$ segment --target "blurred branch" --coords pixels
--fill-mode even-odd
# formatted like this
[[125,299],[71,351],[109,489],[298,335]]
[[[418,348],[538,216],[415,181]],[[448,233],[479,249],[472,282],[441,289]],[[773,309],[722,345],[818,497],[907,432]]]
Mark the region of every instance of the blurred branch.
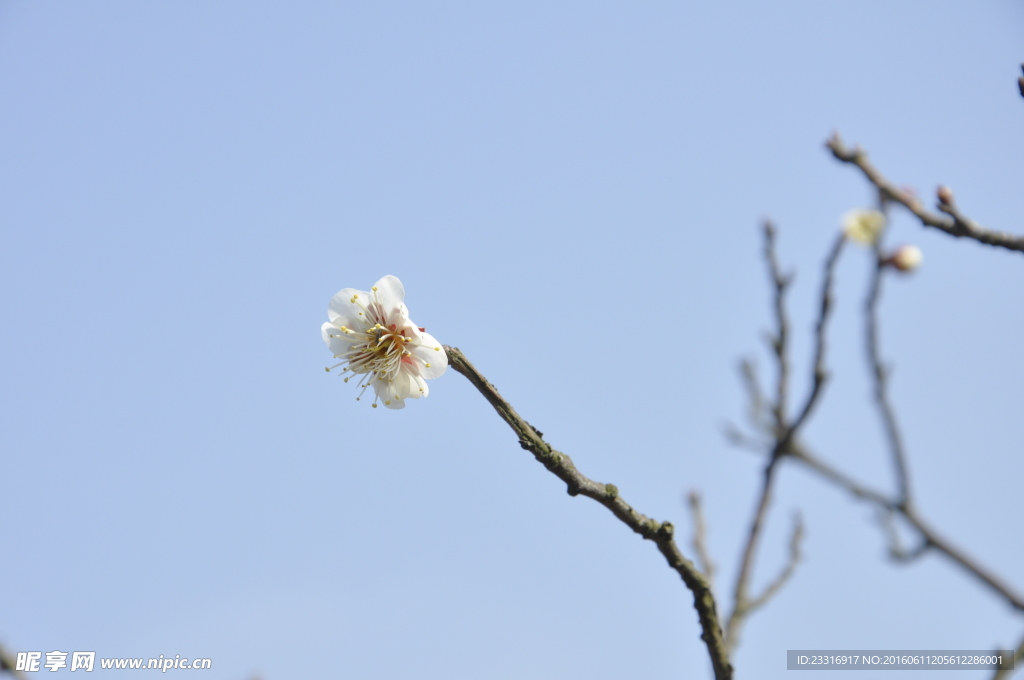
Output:
[[567,484],[569,495],[583,495],[593,499],[608,509],[621,521],[644,538],[654,542],[671,567],[678,572],[685,584],[692,592],[702,631],[701,637],[708,649],[716,680],[732,679],[733,671],[725,645],[713,595],[708,580],[680,551],[674,540],[674,526],[668,522],[659,522],[638,512],[622,499],[616,487],[611,484],[602,484],[586,477],[576,468],[570,457],[556,450],[545,441],[537,430],[519,416],[511,405],[501,397],[496,388],[484,378],[457,348],[445,346],[450,365],[470,381],[518,436],[521,448],[529,451],[551,472]]
[[986,585],[1006,600],[1011,606],[1019,611],[1024,612],[1024,598],[973,558],[941,536],[919,516],[913,508],[900,504],[897,499],[892,499],[881,493],[857,482],[810,453],[799,442],[794,442],[789,448],[789,456],[858,498],[872,503],[884,510],[897,513],[905,519],[918,533],[925,546],[919,550],[933,549],[941,553]]
[[803,425],[817,403],[824,385],[828,378],[825,366],[826,335],[825,331],[830,314],[833,300],[832,293],[835,267],[846,240],[841,233],[836,239],[824,265],[824,273],[818,317],[815,327],[815,356],[812,389],[801,411],[791,426],[786,429],[786,435],[778,441],[773,457],[781,455],[787,448],[799,428]]
[[[788,357],[788,346],[789,324],[785,303],[785,294],[793,279],[793,274],[786,275],[782,273],[776,251],[777,232],[770,220],[765,222],[763,226],[765,241],[764,256],[768,267],[773,289],[773,305],[776,323],[776,332],[770,339],[778,367],[776,398],[772,409],[775,416],[776,431],[780,434],[785,427],[788,395],[790,367]],[[751,372],[751,379],[756,382],[756,375]]]
[[16,660],[8,650],[2,645],[0,645],[0,672],[5,671],[18,680],[24,680],[24,674],[16,670]]
[[749,396],[748,413],[748,420],[760,431],[767,428],[767,422],[765,418],[765,405],[767,400],[759,380],[756,367],[751,360],[743,359],[740,364],[740,372]]
[[[1024,638],[1014,652],[1014,666],[1023,662],[1024,662]],[[1007,670],[1001,669],[996,671],[993,677],[993,680],[1007,680],[1014,672],[1014,670]]]
[[748,606],[748,613],[762,606],[783,587],[794,572],[797,565],[801,558],[800,546],[804,533],[804,528],[801,515],[798,511],[794,516],[794,523],[789,546],[790,555],[787,563],[776,578],[767,586],[762,594],[751,601]]
[[[881,526],[887,537],[891,558],[910,562],[931,549],[941,553],[998,594],[1019,611],[1024,611],[1024,598],[973,558],[941,536],[919,515],[910,503],[910,487],[904,447],[888,392],[888,372],[880,357],[878,313],[884,269],[879,245],[875,247],[876,263],[864,309],[866,324],[866,347],[875,389],[875,400],[883,419],[896,470],[899,492],[895,498],[857,481],[808,452],[797,437],[798,431],[806,421],[820,397],[827,375],[825,367],[826,329],[831,307],[834,270],[845,239],[839,237],[826,260],[818,318],[815,329],[814,374],[810,393],[796,418],[789,423],[784,405],[789,390],[786,384],[779,384],[775,403],[770,405],[776,421],[770,424],[762,415],[766,399],[749,360],[741,363],[741,373],[750,404],[751,422],[756,433],[775,437],[765,469],[764,483],[737,579],[734,609],[726,624],[726,644],[731,653],[738,643],[738,634],[745,616],[771,598],[792,574],[799,557],[800,527],[794,529],[789,563],[759,598],[750,598],[747,593],[757,544],[769,503],[775,468],[781,457],[789,456],[855,497],[873,504],[879,511]],[[790,378],[787,352],[788,322],[783,296],[792,277],[782,276],[775,252],[775,230],[770,224],[765,224],[765,257],[768,265],[774,300],[776,330],[770,343],[779,366],[779,378],[783,383]],[[867,162],[862,152],[848,152],[836,136],[829,144],[838,157],[851,156],[846,162],[855,162],[878,187],[883,201],[890,199],[906,204],[912,200],[883,180]],[[919,542],[915,548],[903,548],[895,523],[895,517],[901,517],[917,535]],[[757,437],[730,426],[726,432],[732,442],[748,448],[757,448]],[[940,192],[946,213],[953,210],[951,192]]]
[[716,568],[710,556],[706,542],[707,529],[702,506],[702,500],[698,491],[692,490],[688,496],[693,522],[693,535],[692,546],[700,564],[700,568],[707,578],[709,587],[713,589],[714,577]]
[[924,554],[930,546],[926,540],[921,540],[916,548],[910,550],[904,549],[895,521],[894,511],[878,508],[879,523],[888,540],[889,555],[893,560],[901,562],[911,562]]
[[[769,221],[763,225],[765,240],[764,255],[773,289],[773,304],[776,328],[771,341],[778,367],[778,380],[775,403],[771,405],[775,420],[772,429],[775,440],[771,454],[765,468],[762,488],[743,555],[734,591],[734,605],[726,626],[726,644],[731,652],[739,643],[739,632],[746,618],[752,611],[761,606],[782,587],[795,567],[799,554],[798,544],[802,526],[794,534],[795,548],[790,562],[776,581],[758,598],[749,597],[749,588],[758,545],[770,504],[777,464],[786,453],[793,438],[809,416],[818,400],[827,377],[824,360],[826,348],[826,329],[832,305],[832,290],[835,266],[845,241],[842,237],[838,238],[825,262],[819,315],[815,328],[815,358],[811,391],[796,418],[790,423],[788,419],[786,404],[788,398],[790,374],[788,355],[788,335],[789,323],[785,303],[785,294],[793,276],[782,274],[776,251],[776,230]],[[743,373],[752,403],[756,405],[762,399],[759,385],[749,363],[743,364]]]
[[835,158],[843,162],[857,166],[871,183],[875,185],[885,200],[890,200],[901,204],[917,217],[924,225],[936,228],[955,237],[967,237],[986,244],[1016,251],[1024,252],[1024,237],[988,229],[961,214],[955,205],[951,191],[945,187],[939,187],[937,208],[943,215],[927,211],[918,198],[890,183],[868,160],[866,152],[859,147],[847,148],[837,132],[825,143]]
[[880,240],[875,246],[876,262],[865,305],[866,349],[874,386],[875,401],[882,418],[894,463],[899,492],[899,505],[909,505],[911,501],[909,477],[905,453],[894,410],[888,396],[888,379],[890,371],[882,362],[879,349],[878,310],[882,282],[886,267],[883,261]]

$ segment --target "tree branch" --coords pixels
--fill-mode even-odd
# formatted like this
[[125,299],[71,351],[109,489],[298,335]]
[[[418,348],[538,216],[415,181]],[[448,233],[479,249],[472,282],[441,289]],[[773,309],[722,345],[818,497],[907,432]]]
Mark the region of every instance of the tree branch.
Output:
[[[1014,665],[1024,662],[1024,638],[1014,652]],[[996,671],[993,677],[993,680],[1006,680],[1013,674],[1013,670],[1001,669]],[[1024,86],[1022,86],[1022,90],[1024,90]]]
[[885,510],[898,513],[916,530],[929,549],[934,549],[944,555],[1005,599],[1016,610],[1024,612],[1024,598],[973,558],[941,536],[910,507],[900,505],[896,499],[889,498],[884,494],[858,483],[844,473],[837,470],[810,453],[799,442],[794,442],[789,448],[789,457],[798,461],[856,497],[874,504]]
[[875,185],[885,200],[894,201],[902,205],[917,217],[923,224],[940,230],[955,237],[967,237],[986,244],[1024,253],[1024,237],[988,229],[961,214],[957,209],[952,198],[952,192],[943,187],[939,189],[937,209],[946,215],[940,215],[926,210],[918,198],[890,183],[868,160],[866,152],[858,147],[850,149],[845,145],[837,132],[825,144],[837,160],[857,166],[869,181]]
[[518,415],[512,406],[502,398],[495,387],[485,379],[457,348],[444,345],[451,367],[466,377],[487,400],[518,437],[521,448],[529,451],[551,472],[567,484],[568,493],[573,496],[583,495],[593,499],[608,509],[621,521],[644,538],[654,542],[671,567],[678,572],[685,584],[692,592],[702,631],[701,637],[708,649],[716,680],[730,680],[734,674],[724,642],[714,599],[708,580],[681,552],[675,542],[673,525],[668,522],[659,522],[638,512],[622,499],[616,487],[611,484],[602,484],[586,477],[576,468],[570,457],[556,450],[544,440],[538,431]]
[[790,550],[789,559],[775,580],[767,586],[762,594],[751,601],[748,606],[748,613],[762,606],[782,588],[794,572],[797,565],[801,558],[801,543],[804,533],[804,528],[802,518],[799,512],[794,515],[794,524],[789,546]]
[[[771,499],[776,467],[799,429],[805,422],[818,400],[827,377],[825,368],[826,330],[832,304],[832,288],[834,280],[834,270],[845,241],[842,235],[838,237],[825,262],[819,314],[815,327],[815,358],[811,391],[795,420],[789,424],[785,406],[788,392],[789,371],[788,356],[788,317],[785,306],[785,292],[793,277],[783,275],[776,254],[776,232],[771,222],[764,222],[765,257],[772,283],[776,328],[772,343],[778,365],[778,380],[776,401],[773,405],[775,442],[764,472],[764,481],[743,555],[734,591],[734,605],[726,626],[726,644],[731,652],[739,643],[739,632],[747,615],[761,605],[784,584],[789,574],[777,580],[777,587],[771,587],[759,598],[751,599],[748,594],[757,548]],[[745,375],[749,369],[744,368],[744,376],[750,392],[759,400],[757,381]]]
[[6,648],[0,645],[0,672],[6,671],[8,673],[17,680],[24,680],[24,674],[16,670],[16,660]]
[[709,587],[713,588],[714,578],[716,568],[711,558],[706,542],[707,527],[705,522],[700,493],[693,489],[687,496],[691,511],[693,523],[693,535],[692,546],[700,564],[700,567],[707,579]]
[[909,505],[911,501],[909,476],[905,452],[893,407],[888,397],[888,384],[889,370],[884,366],[880,356],[878,324],[878,309],[885,266],[883,261],[880,240],[875,247],[876,260],[868,294],[864,307],[866,335],[866,350],[874,386],[875,401],[882,419],[892,455],[900,494],[898,504]]
[[786,275],[782,273],[776,251],[777,232],[771,221],[765,221],[763,227],[765,239],[764,256],[768,267],[773,289],[773,304],[776,320],[776,332],[769,338],[778,366],[777,390],[773,411],[775,417],[777,437],[781,435],[785,427],[788,397],[790,369],[788,355],[789,322],[785,304],[785,294],[793,279],[793,274]]
[[832,306],[832,289],[836,264],[846,241],[841,233],[837,238],[825,262],[819,314],[815,327],[815,357],[812,389],[799,415],[787,429],[785,436],[779,440],[774,455],[778,456],[785,451],[800,427],[804,424],[817,402],[828,376],[825,365],[826,337],[826,329]]

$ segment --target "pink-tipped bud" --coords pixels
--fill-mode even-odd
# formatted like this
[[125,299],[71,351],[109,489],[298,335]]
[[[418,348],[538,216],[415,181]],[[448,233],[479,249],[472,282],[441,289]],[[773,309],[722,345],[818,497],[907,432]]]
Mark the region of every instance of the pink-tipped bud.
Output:
[[884,261],[885,264],[892,266],[900,272],[909,272],[913,271],[919,267],[923,260],[923,255],[920,249],[914,245],[905,245],[898,248],[889,255]]
[[940,204],[947,205],[953,205],[954,201],[954,196],[952,190],[946,186],[939,186],[937,190],[937,197]]

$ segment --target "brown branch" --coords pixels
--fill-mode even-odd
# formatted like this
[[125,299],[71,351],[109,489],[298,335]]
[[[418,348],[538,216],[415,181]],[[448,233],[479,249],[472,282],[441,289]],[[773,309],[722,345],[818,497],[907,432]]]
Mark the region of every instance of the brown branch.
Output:
[[544,440],[538,431],[518,415],[514,409],[476,369],[457,348],[445,346],[450,366],[470,381],[518,436],[521,448],[529,451],[551,472],[567,484],[568,492],[572,496],[583,495],[593,499],[608,509],[621,521],[644,538],[654,542],[671,567],[678,572],[685,584],[692,592],[702,631],[701,637],[708,649],[716,680],[732,679],[733,671],[725,645],[713,595],[708,580],[681,552],[675,542],[673,525],[668,522],[659,522],[638,512],[625,502],[614,485],[600,483],[588,478],[578,470],[569,456],[556,450]]
[[809,416],[821,395],[821,391],[828,377],[825,365],[826,337],[826,329],[832,306],[832,288],[834,280],[834,270],[846,240],[841,233],[837,238],[825,262],[819,313],[815,328],[815,357],[812,389],[799,415],[787,429],[784,437],[779,440],[774,455],[781,455],[787,448],[790,442]]
[[[1013,656],[1014,666],[1020,663],[1024,662],[1024,639],[1022,639]],[[993,677],[993,680],[1004,680],[1008,678],[1013,674],[1014,670],[1009,670],[1004,668],[996,671]],[[1024,90],[1024,85],[1022,85],[1022,90]]]
[[769,338],[778,366],[777,393],[773,408],[778,436],[782,433],[785,427],[788,395],[790,369],[788,355],[789,322],[785,306],[785,294],[793,279],[793,274],[786,275],[782,273],[776,252],[776,230],[770,221],[765,221],[763,227],[765,238],[764,256],[768,267],[773,289],[773,303],[776,320],[776,331]]
[[796,460],[858,498],[872,503],[885,510],[898,513],[917,531],[922,541],[927,544],[927,549],[933,549],[941,553],[986,585],[1002,597],[1015,609],[1024,612],[1024,598],[973,558],[941,536],[920,517],[914,509],[899,503],[897,499],[892,499],[881,493],[857,482],[810,453],[800,443],[794,442],[788,451],[789,457]]
[[899,492],[899,505],[910,505],[911,499],[909,475],[905,452],[894,409],[888,397],[888,384],[889,370],[884,366],[880,356],[878,323],[878,309],[881,292],[882,281],[886,268],[882,257],[880,243],[875,243],[876,263],[864,308],[866,335],[866,350],[874,386],[875,401],[882,419],[894,464]]
[[924,225],[935,228],[955,237],[967,237],[986,244],[1016,251],[1024,252],[1024,237],[988,229],[961,214],[957,209],[952,199],[952,194],[948,189],[940,188],[937,208],[943,215],[927,211],[917,197],[895,186],[879,173],[877,169],[868,161],[867,154],[859,146],[852,149],[847,148],[837,132],[827,141],[826,146],[838,160],[858,167],[869,181],[875,185],[885,200],[890,200],[901,204],[917,217]]
[[[832,291],[835,267],[846,239],[841,234],[837,239],[825,262],[819,314],[815,329],[815,356],[811,391],[797,417],[789,424],[785,406],[788,392],[789,370],[788,365],[788,317],[785,306],[785,292],[793,277],[781,274],[776,253],[776,233],[772,224],[767,221],[764,225],[765,241],[765,256],[772,284],[776,326],[772,344],[778,364],[778,380],[776,401],[773,405],[775,443],[764,471],[764,480],[741,563],[734,591],[734,605],[726,626],[726,642],[730,651],[738,645],[740,629],[748,614],[762,604],[784,584],[788,574],[778,583],[778,587],[769,589],[761,598],[750,599],[748,591],[759,541],[770,505],[776,467],[799,429],[806,421],[818,400],[828,376],[825,369],[826,329],[832,305]],[[759,391],[756,381],[747,378],[748,391]]]
[[915,548],[908,550],[903,547],[898,530],[895,525],[894,512],[890,510],[884,510],[878,507],[879,523],[887,537],[890,558],[895,561],[907,563],[915,560],[927,552],[929,545],[926,540],[921,540]]
[[709,587],[713,588],[714,578],[716,568],[711,558],[706,542],[707,529],[702,506],[702,500],[699,491],[693,490],[687,495],[691,511],[693,523],[693,533],[692,546],[700,564],[701,569],[708,581]]
[[748,606],[748,613],[762,606],[782,588],[795,571],[797,565],[801,558],[801,543],[804,533],[803,521],[799,512],[794,515],[794,524],[789,546],[790,552],[788,561],[774,581],[767,586],[762,594],[751,601]]
[[0,645],[0,672],[6,671],[8,673],[17,680],[22,680],[25,678],[24,674],[16,670],[16,660],[6,648]]
[[730,653],[738,646],[740,630],[752,608],[748,590],[757,548],[771,500],[775,471],[782,456],[772,455],[765,469],[760,498],[757,505],[746,545],[741,560],[741,565],[734,590],[734,600],[733,609],[728,619],[725,630],[725,637],[727,648]]

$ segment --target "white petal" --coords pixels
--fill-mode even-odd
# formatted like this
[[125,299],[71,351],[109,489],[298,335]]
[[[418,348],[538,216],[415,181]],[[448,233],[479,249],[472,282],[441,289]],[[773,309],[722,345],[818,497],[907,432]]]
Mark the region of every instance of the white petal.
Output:
[[[333,321],[340,318],[352,319],[363,318],[359,313],[363,311],[363,307],[371,302],[370,294],[366,292],[350,288],[346,288],[334,295],[329,304],[328,311],[329,320]],[[358,300],[362,302],[362,306],[352,302],[353,296],[358,296]],[[361,330],[363,326],[359,326],[354,330]]]
[[327,322],[322,325],[322,337],[325,343],[333,354],[338,354],[347,344],[342,339],[331,337],[333,335],[339,335],[343,332],[331,322]]
[[396,375],[391,386],[396,397],[407,398],[419,398],[421,395],[418,385],[415,381],[416,377],[405,370],[400,370]]
[[383,308],[386,314],[390,317],[393,309],[400,308],[404,310],[404,297],[405,293],[404,288],[400,280],[396,276],[388,275],[382,278],[374,285],[376,298]]
[[429,333],[420,333],[421,338],[419,343],[409,343],[414,345],[410,350],[413,355],[424,363],[419,372],[422,377],[426,379],[437,378],[445,372],[448,366],[447,355],[440,343]]
[[417,397],[427,397],[429,394],[429,387],[423,378],[418,376],[414,376],[413,378],[418,390],[422,390]]
[[387,408],[396,409],[404,408],[404,398],[409,389],[409,377],[400,371],[392,381],[385,380],[379,381],[373,381],[375,392],[379,399]]

